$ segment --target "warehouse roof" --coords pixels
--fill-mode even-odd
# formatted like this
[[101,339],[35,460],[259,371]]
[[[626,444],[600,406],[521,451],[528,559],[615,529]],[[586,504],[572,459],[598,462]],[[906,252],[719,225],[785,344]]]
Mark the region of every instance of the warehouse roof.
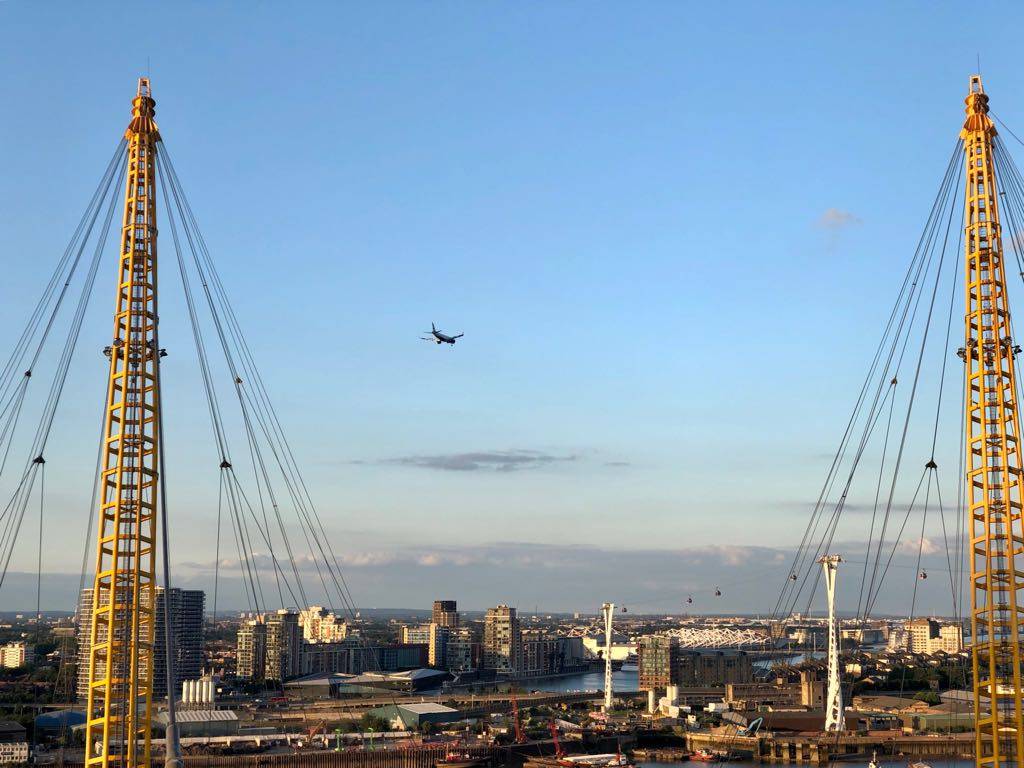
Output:
[[415,703],[407,704],[403,703],[397,704],[398,708],[420,715],[425,714],[445,713],[443,714],[459,712],[455,709],[444,705],[425,702],[420,703]]
[[[238,716],[234,711],[228,710],[181,710],[176,712],[176,721],[180,723],[198,723],[221,722],[238,721]],[[161,712],[158,716],[159,721],[166,724],[168,720],[168,716],[166,712]]]

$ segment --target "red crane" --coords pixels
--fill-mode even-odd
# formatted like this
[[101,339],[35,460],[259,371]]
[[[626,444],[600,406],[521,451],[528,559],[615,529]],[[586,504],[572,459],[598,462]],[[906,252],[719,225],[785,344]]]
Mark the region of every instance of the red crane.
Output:
[[558,728],[555,722],[551,721],[549,724],[549,729],[553,739],[556,758],[560,760],[564,756],[564,752],[560,743],[558,735]]
[[518,703],[514,689],[510,691],[510,697],[514,722],[515,743],[520,744],[526,741],[522,728]]

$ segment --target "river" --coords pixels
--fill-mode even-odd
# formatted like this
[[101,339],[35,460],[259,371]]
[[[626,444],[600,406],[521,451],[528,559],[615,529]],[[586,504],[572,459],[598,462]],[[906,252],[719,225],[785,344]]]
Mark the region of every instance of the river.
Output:
[[[599,690],[604,688],[604,672],[601,670],[552,678],[532,679],[525,679],[520,683],[524,689],[553,692],[565,692]],[[613,688],[617,690],[630,691],[638,691],[638,670],[636,665],[624,664],[622,669],[613,672]]]

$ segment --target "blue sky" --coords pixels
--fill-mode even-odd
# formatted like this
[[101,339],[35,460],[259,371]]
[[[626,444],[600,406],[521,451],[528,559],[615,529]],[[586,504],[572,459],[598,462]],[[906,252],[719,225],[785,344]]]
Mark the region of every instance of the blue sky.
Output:
[[[722,554],[724,547],[791,547],[799,535],[959,129],[968,76],[980,58],[994,110],[1011,126],[1024,126],[1015,4],[992,4],[970,34],[960,4],[595,2],[188,3],[124,5],[0,2],[0,190],[4,275],[0,285],[0,347],[7,349],[64,245],[126,122],[137,75],[151,74],[160,127],[339,551],[349,555],[357,600],[374,605],[420,605],[433,596],[467,594],[468,608],[505,601],[558,609],[641,592],[658,611],[738,568],[770,570],[761,554]],[[210,563],[217,473],[174,276],[164,268],[164,343],[172,352],[167,371],[177,561]],[[61,412],[62,438],[48,466],[49,571],[77,573],[84,532],[102,368],[114,274],[112,261],[101,277],[73,374],[81,378]],[[579,591],[560,594],[546,581],[508,576],[532,567],[517,551],[571,543],[595,560],[605,551],[651,554],[657,578],[629,559],[628,576],[595,573]],[[487,550],[496,568],[437,569],[435,559]],[[467,334],[453,350],[416,340],[431,322]],[[36,555],[26,547],[11,566],[29,570]],[[694,566],[681,550],[713,557]],[[23,603],[7,589],[0,606]]]

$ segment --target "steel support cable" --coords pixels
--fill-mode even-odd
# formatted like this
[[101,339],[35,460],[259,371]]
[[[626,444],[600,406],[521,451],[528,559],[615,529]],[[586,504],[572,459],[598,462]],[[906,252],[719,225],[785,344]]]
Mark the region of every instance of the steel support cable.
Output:
[[[809,566],[824,554],[831,543],[857,469],[872,435],[884,411],[884,404],[895,391],[894,386],[890,385],[877,408],[872,409],[872,420],[866,424],[842,493],[833,509],[821,539],[814,539],[817,543],[813,552],[808,547],[804,563]],[[811,579],[813,568],[807,567],[804,571],[803,564],[798,572],[803,574],[800,581],[793,589],[786,604],[785,615],[792,614],[806,586]],[[808,604],[813,597],[813,588],[808,595]]]
[[[224,312],[227,321],[228,331],[233,337],[237,330],[236,347],[245,351],[240,354],[240,359],[248,375],[252,375],[253,380],[256,381],[268,403],[269,399],[266,395],[265,388],[262,388],[262,380],[254,365],[251,371],[246,367],[246,356],[248,349],[234,316],[229,302],[221,284],[214,265],[203,240],[202,235],[174,169],[172,161],[166,151],[166,146],[162,142],[164,166],[167,171],[172,193],[175,197],[180,209],[184,208],[191,223],[190,227],[185,225],[185,216],[182,214],[182,223],[192,251],[200,281],[207,299],[229,368],[236,382],[236,389],[242,402],[240,379],[219,315],[216,310],[216,304],[210,291],[209,282],[198,257],[202,255],[207,264],[211,279],[214,283],[214,289],[222,299],[223,304],[226,308]],[[321,549],[325,543],[332,555],[334,568],[330,569],[331,561],[326,563],[334,581],[338,587],[340,597],[347,607],[351,616],[355,615],[355,606],[329,541],[326,540],[326,534],[320,516],[316,514],[315,518],[319,526],[322,537],[323,545],[320,537],[314,537]],[[193,233],[200,246],[199,253],[192,245]],[[379,660],[372,654],[368,654],[373,660],[373,665],[379,669]],[[288,541],[287,533],[282,530],[283,538]],[[276,412],[274,417],[279,429],[281,423],[276,420]],[[361,642],[368,644],[368,640],[361,638]],[[305,492],[308,499],[308,487]],[[297,473],[298,469],[296,464],[294,468]],[[251,353],[247,358],[251,361]],[[305,489],[305,484],[303,480],[302,484]]]
[[233,472],[233,468],[229,467],[227,471],[230,505],[237,530],[237,541],[240,548],[240,562],[244,561],[246,571],[252,584],[254,601],[257,606],[266,606],[262,586],[262,582],[259,576],[258,565],[255,561],[255,555],[241,503],[238,498],[236,483]]
[[[939,422],[941,417],[942,404],[950,350],[950,344],[956,296],[960,287],[958,280],[953,279],[951,288],[945,340],[941,350],[942,354],[942,360],[931,448],[931,459],[934,464],[937,444]],[[947,563],[951,589],[952,607],[955,616],[957,608],[957,600],[955,583],[950,550],[950,542],[947,530],[945,515],[945,509],[942,503],[941,485],[936,481],[936,491],[939,508],[939,518],[942,532],[944,549]],[[963,241],[962,228],[957,239],[957,253],[961,252]],[[965,401],[961,396],[961,415]],[[961,271],[957,270],[954,274],[959,275]]]
[[[993,148],[993,160],[996,167],[997,181],[1002,182],[1003,190],[1002,195],[1011,223],[1011,244],[1017,260],[1020,275],[1024,279],[1024,269],[1020,269],[1021,262],[1020,255],[1021,246],[1019,240],[1020,232],[1014,220],[1014,210],[1021,211],[1024,207],[1021,201],[1020,175],[1002,141]],[[1020,518],[1018,517],[1018,530],[1014,531],[1012,512],[1007,525],[1007,533],[1013,543],[1009,553],[999,552],[1000,557],[997,564],[999,568],[1004,568],[1004,554],[1010,562],[1012,573],[1016,573],[1013,569],[1013,560],[1019,552],[1019,543],[1024,532],[1020,530]],[[1007,620],[1006,614],[1017,610],[1016,597],[1012,606],[1007,602],[1006,596],[997,607],[1002,622]],[[1016,338],[1009,309],[1008,297],[1004,297],[1009,332],[1012,339]],[[1020,385],[1015,381],[1017,385],[1012,395],[1015,401],[1013,407],[1015,412],[1021,401]],[[1014,434],[1019,460],[1021,445],[1021,435]],[[1013,359],[1010,366],[1015,367],[1017,350],[1013,350]],[[1015,593],[1017,585],[1010,585],[1011,594]],[[1019,675],[1019,670],[1014,669],[1014,676]],[[976,589],[972,582],[971,589]],[[1016,624],[1015,616],[1012,624]],[[1005,467],[1009,471],[1011,467]],[[1019,712],[1015,715],[1019,717]]]
[[936,492],[937,498],[937,502],[947,564],[947,572],[949,576],[951,592],[951,606],[954,617],[957,615],[957,596],[956,585],[954,579],[954,574],[953,557],[950,552],[950,546],[945,517],[945,508],[942,500],[941,487],[937,485]]
[[[896,341],[900,337],[910,304],[913,298],[931,241],[930,233],[938,219],[939,213],[946,207],[944,202],[950,184],[961,144],[958,138],[920,237],[889,318],[849,420],[811,517],[808,523],[773,613],[776,617],[791,588],[790,575],[802,571],[801,553],[813,537],[814,526],[843,457],[869,385],[874,378],[876,367],[896,318],[900,317],[900,323],[893,337],[893,343],[887,361],[885,371],[889,370]],[[879,388],[888,377],[886,372],[880,377]],[[907,295],[908,284],[911,290]]]
[[[210,282],[206,278],[207,271],[215,275],[215,270],[206,250],[204,258],[208,265],[208,270],[204,270],[199,258],[205,252],[205,245],[187,200],[173,171],[172,163],[165,153],[166,165],[171,183],[172,190],[177,200],[183,221],[191,218],[191,226],[186,225],[186,235],[190,243],[196,242],[200,244],[200,249],[192,247],[192,251],[203,288],[207,298],[229,367],[235,380],[235,384],[243,411],[243,415],[247,423],[247,428],[251,430],[251,422],[243,400],[247,396],[241,386],[241,378],[235,364],[235,358],[231,351],[220,317],[221,313],[217,309],[218,303],[210,292],[209,287]],[[281,469],[290,493],[296,505],[301,516],[303,512],[301,501],[293,489],[285,466],[281,461],[278,451],[274,444],[272,432],[267,426],[267,422],[259,411],[259,406],[250,400],[254,408],[253,418],[259,423]],[[294,558],[291,548],[290,540],[280,518],[279,509],[276,501],[272,501],[281,526],[281,533],[297,576],[297,568],[294,564]],[[258,460],[269,494],[273,494],[273,489],[257,442],[253,442],[258,455]],[[221,299],[220,305],[226,319],[231,306],[223,294],[222,285],[219,290],[215,285],[215,289]],[[236,350],[241,347],[233,327],[238,325],[236,320],[233,324],[229,319],[227,322],[228,334],[235,338]],[[251,370],[243,359],[243,365],[246,369],[246,376],[250,375]],[[299,589],[304,592],[301,580],[297,578]],[[315,560],[316,566],[319,572],[319,562]]]
[[[267,514],[266,504],[263,493],[263,486],[260,475],[261,462],[258,466],[257,453],[253,446],[254,437],[248,415],[245,410],[244,403],[241,407],[246,436],[246,442],[251,464],[258,503],[263,521],[263,529],[266,533],[268,552],[273,556],[273,547],[268,538],[271,527]],[[274,575],[280,601],[283,605],[284,599],[281,584],[281,579],[279,570],[275,568]],[[296,571],[295,576],[298,582],[298,575]],[[268,489],[268,496],[272,492]],[[294,571],[294,559],[292,565]],[[236,383],[236,388],[240,386]]]
[[194,299],[183,256],[172,204],[168,195],[166,183],[166,171],[159,152],[157,158],[157,171],[171,233],[192,334],[204,389],[205,398],[213,431],[219,461],[231,463],[230,452],[225,435],[222,416],[213,382],[204,339],[201,332]]
[[[930,254],[926,259],[922,256],[921,263],[927,266],[923,267],[925,274],[930,270],[926,267],[930,266],[933,256],[932,244],[938,231],[938,224],[941,220],[936,212],[943,210],[945,206],[945,200],[952,188],[951,167],[955,161],[956,151],[954,151],[943,185],[939,192],[933,205],[933,212],[922,239],[925,243],[924,251]],[[919,356],[914,382],[914,386],[911,391],[907,417],[909,419],[913,404],[913,400],[916,390],[921,367],[921,358],[927,339],[927,332],[930,325],[938,283],[940,278],[945,254],[945,244],[948,240],[948,231],[949,227],[948,222],[946,236],[943,240],[942,253],[936,273],[935,282],[930,303],[928,316],[922,340],[922,350]],[[897,371],[900,366],[911,334],[920,300],[924,292],[918,292],[917,299],[913,303],[914,308],[907,329],[907,334],[901,346],[899,357],[897,363]],[[838,525],[838,514],[833,517],[832,525],[826,526],[824,541],[824,546],[830,546]],[[897,466],[894,470],[894,484],[898,471],[898,464],[905,446],[907,425],[905,420],[904,429],[900,449],[897,454]],[[887,518],[892,506],[894,491],[891,487],[887,507]],[[846,497],[846,489],[837,507],[836,512],[841,512],[841,506]],[[897,333],[894,337],[894,352],[895,346],[901,334]],[[888,364],[885,370],[886,378],[888,374]],[[884,376],[879,383],[880,388],[884,380]],[[908,297],[907,307],[911,304]],[[879,490],[876,486],[876,497]],[[917,279],[915,279],[914,287],[916,287]],[[917,274],[921,274],[920,267]],[[955,178],[960,177],[958,172]],[[861,588],[863,593],[863,581]]]
[[[864,597],[864,590],[867,580],[867,567],[870,559],[868,555],[870,548],[870,542],[873,541],[879,506],[882,485],[888,453],[895,399],[895,395],[890,401],[885,432],[883,440],[882,451],[876,483],[869,531],[867,551],[863,564],[863,568],[858,597],[856,615],[860,615]],[[895,378],[891,386],[897,387]],[[861,628],[863,631],[865,622],[861,621]]]
[[10,452],[14,443],[14,438],[23,408],[28,385],[29,377],[23,379],[23,385],[20,389],[20,394],[6,421],[0,434],[0,443],[3,447],[3,455],[0,461],[0,477],[2,477],[7,464]]
[[40,472],[39,511],[38,543],[37,554],[36,613],[36,644],[40,643],[40,634],[42,621],[41,616],[41,596],[44,530],[45,488],[45,463],[43,463]]
[[[248,557],[248,551],[242,544],[242,525],[240,517],[233,504],[229,503],[230,519],[233,537],[235,542],[239,566],[242,577],[242,582],[251,611],[262,612],[263,608],[261,603],[262,591],[259,581],[252,578],[252,567]],[[233,496],[233,490],[229,482],[229,497]],[[257,596],[257,588],[259,588],[259,596]]]
[[[174,217],[175,207],[171,205],[165,180],[169,175],[165,164],[157,156],[161,185],[164,196],[187,306],[194,340],[201,370],[210,418],[218,449],[222,472],[231,468],[231,457],[219,403],[213,383],[211,370],[185,262],[182,256],[178,228]],[[240,541],[245,542],[244,573],[252,584],[252,594],[257,606],[262,602],[262,587],[259,583],[258,567],[251,556],[252,548],[238,497],[233,487],[229,487],[230,504],[238,518]],[[180,204],[176,196],[178,219],[190,243],[190,238]],[[274,557],[275,577],[283,604],[283,593],[280,588],[279,567]],[[242,552],[240,548],[240,566],[243,562]],[[260,529],[265,541],[268,535]],[[171,195],[176,193],[171,183]]]
[[176,716],[177,675],[175,646],[173,642],[170,601],[171,590],[170,543],[166,459],[163,412],[162,359],[160,342],[158,294],[154,289],[153,300],[153,313],[157,320],[153,327],[153,348],[155,377],[156,443],[158,454],[158,484],[160,508],[160,532],[162,540],[161,559],[164,594],[164,644],[165,682],[167,693],[167,722],[165,738],[165,766],[183,768]]
[[[76,619],[79,624],[87,618],[79,615],[78,611],[81,606],[81,595],[85,588],[86,578],[89,571],[89,556],[93,539],[93,529],[99,504],[99,495],[100,479],[105,441],[105,418],[107,409],[106,396],[106,382],[104,382],[103,393],[96,401],[101,403],[94,471],[92,475],[93,481],[87,518],[86,532],[83,541],[83,547],[78,588],[76,595]],[[76,697],[76,681],[71,680],[65,703],[68,709],[73,705]],[[70,669],[72,662],[62,657],[58,674],[67,664]],[[65,722],[62,726],[62,738],[66,738],[68,726]]]
[[[1018,264],[1020,268],[1020,234],[1014,214],[1024,208],[1021,202],[1019,173],[1003,143],[999,142],[993,149],[993,160],[996,167],[997,181],[1001,181],[1004,189],[1002,195],[1011,225],[1011,242]],[[1010,552],[999,551],[997,565],[1001,568],[1005,567],[1007,559],[1012,564],[1019,549],[1017,545],[1024,533],[1021,529],[1019,516],[1016,532],[1014,528],[1012,514],[1006,525],[1007,533],[1013,543]],[[1016,334],[1012,325],[1012,319],[1009,309],[1008,297],[1004,297],[1006,314],[1010,337],[1015,340]],[[1021,400],[1020,384],[1015,380],[1016,387],[1013,395],[1015,402],[1012,407],[1016,410]],[[1016,611],[1016,604],[1012,607],[1007,603],[1001,603],[998,609],[1003,616],[1010,611]],[[1021,435],[1015,434],[1018,459],[1021,451]],[[1024,279],[1024,269],[1020,273]],[[1015,364],[1016,350],[1013,354]]]
[[102,207],[103,200],[113,187],[112,183],[117,176],[116,171],[120,166],[115,155],[107,169],[63,256],[33,314],[33,318],[26,327],[0,378],[7,377],[7,382],[3,385],[5,392],[13,381],[14,366],[23,361],[48,306],[60,276],[66,274],[62,287],[57,294],[43,331],[35,345],[35,350],[19,382],[0,413],[0,417],[8,416],[0,433],[0,443],[3,447],[3,458],[0,462],[0,476],[3,475],[29,385],[39,357],[53,327],[58,313],[71,283]]
[[[948,233],[956,203],[955,198],[950,209],[950,217],[947,222],[947,229],[937,267],[930,300],[922,331],[922,336],[909,397],[898,449],[895,458],[891,482],[876,553],[876,560],[867,592],[870,604],[875,603],[872,594],[875,588],[879,559],[884,541],[906,445],[911,417],[919,383],[923,360],[928,340],[935,303],[947,253]],[[882,586],[879,581],[878,590]]]
[[[28,493],[31,489],[39,462],[42,458],[50,435],[57,410],[66,382],[69,369],[81,330],[86,310],[88,306],[106,239],[109,233],[116,202],[116,195],[111,194],[111,200],[81,292],[51,385],[50,391],[41,416],[23,478],[19,486],[20,497],[9,521],[14,521],[0,538],[0,555],[3,559],[3,564],[0,568],[0,588],[5,581],[14,547],[24,516]],[[126,157],[119,167],[123,169],[127,161]]]
[[[182,253],[181,244],[174,215],[175,210],[167,190],[168,175],[162,152],[158,152],[156,158],[158,177],[163,195],[184,294],[194,343],[199,364],[206,402],[212,428],[222,475],[231,465],[231,455],[210,367],[205,342],[203,338],[190,282]],[[260,602],[256,595],[262,596],[262,589],[258,584],[258,573],[248,557],[248,548],[243,562],[240,534],[242,529],[241,516],[233,491],[229,490],[233,515],[237,522],[236,545],[238,545],[239,564],[244,580],[248,579],[246,596],[252,608],[259,609]]]
[[[31,340],[40,324],[63,276],[65,276],[58,300],[51,313],[50,326],[62,299],[66,293],[82,250],[97,216],[102,208],[102,199],[106,194],[111,181],[111,176],[117,166],[123,151],[125,140],[121,139],[86,208],[65,250],[29,318],[11,354],[0,373],[0,400],[4,397],[10,382],[15,376],[15,372],[23,367],[20,363],[31,344]],[[78,248],[74,263],[68,273],[68,263],[76,252],[75,246],[81,237],[83,244]],[[83,230],[86,230],[86,236],[82,237]]]
[[236,390],[239,396],[239,402],[243,418],[259,501],[267,531],[268,538],[267,544],[272,553],[273,548],[270,542],[270,525],[266,515],[266,509],[260,484],[261,477],[266,487],[268,499],[273,509],[293,573],[297,588],[300,593],[304,607],[309,605],[298,569],[297,563],[286,530],[263,456],[260,450],[242,389],[240,384],[236,383]]
[[[268,442],[268,446],[283,476],[286,487],[297,514],[300,518],[300,528],[310,553],[314,553],[314,545],[309,532],[312,528],[308,513],[303,506],[302,501],[287,474],[277,447],[274,443],[247,390],[238,384],[242,392],[243,396],[253,409],[255,418]],[[321,568],[319,560],[313,556],[314,566],[329,604],[333,601]],[[271,499],[280,527],[284,526],[276,499]],[[261,468],[266,476],[266,470],[261,458]],[[326,564],[326,554],[321,554]],[[286,540],[286,544],[290,549],[290,545]],[[302,599],[306,600],[305,593]]]
[[[892,392],[892,382],[896,380],[911,336],[924,292],[919,290],[908,295],[897,332],[893,336],[888,358],[880,379],[860,444],[854,459],[842,497],[844,501],[866,447],[882,406],[877,400],[886,379],[891,373],[890,387],[885,393]],[[935,254],[936,234],[940,219],[934,217],[924,239],[923,255],[911,286],[915,289],[930,273]],[[842,507],[837,505],[813,554],[809,554],[804,558],[809,565],[830,546],[839,523]],[[801,583],[795,586],[788,612],[792,612],[813,569],[808,568]],[[946,208],[944,200],[952,187],[948,183],[942,193],[942,209]],[[942,259],[945,253],[943,248],[939,269],[936,273],[936,285],[940,276]],[[890,367],[898,347],[899,353],[894,367]],[[929,312],[929,322],[935,296],[934,291]],[[813,590],[808,596],[808,605],[813,596]],[[919,358],[917,371],[919,375],[921,362]],[[912,405],[914,393],[912,389],[910,404]],[[894,471],[894,482],[898,470],[898,466]],[[815,522],[814,533],[819,523]],[[905,326],[906,334],[902,333]]]
[[[249,515],[268,549],[268,556],[271,560],[279,593],[279,597],[283,605],[285,596],[281,590],[281,581],[293,602],[297,602],[296,595],[281,567],[280,562],[273,550],[272,538],[268,522],[266,529],[260,523],[254,508],[248,499],[234,469],[229,469],[229,476],[234,482],[238,496],[248,511]],[[248,536],[248,529],[246,528],[247,538],[251,549],[251,536]]]
[[212,616],[214,624],[216,624],[217,618],[219,579],[220,553],[224,486],[224,474],[223,470],[218,474],[219,480],[216,533],[215,548],[214,575],[214,587],[213,591]]
[[[175,200],[180,222],[194,260],[197,260],[193,234],[189,227],[182,203],[182,193],[177,187],[173,177],[168,170],[169,161],[162,166],[170,183],[171,193]],[[219,318],[214,311],[213,319],[226,356],[229,368],[236,383],[236,389],[239,378],[224,337]],[[263,534],[268,546],[269,552],[275,567],[275,579],[279,579],[280,571],[268,531],[264,532],[254,517],[257,527]],[[247,526],[243,526],[243,534],[242,539],[251,550],[251,538],[247,534]],[[187,274],[183,266],[181,266],[183,280],[187,280]],[[208,292],[204,281],[200,275],[204,290]],[[297,576],[297,571],[292,557],[292,564]],[[278,588],[281,593],[280,581],[278,580]],[[237,483],[237,478],[232,471],[232,475]],[[251,430],[251,425],[247,425],[247,430]],[[283,603],[283,592],[280,597]],[[242,405],[244,417],[244,402]],[[211,304],[211,310],[215,309]],[[241,395],[239,399],[241,404]]]
[[[289,443],[271,402],[258,369],[219,276],[187,199],[182,190],[181,196],[200,247],[200,254],[206,264],[214,289],[221,301],[229,332],[235,340],[241,361],[247,375],[255,383],[258,399],[264,403],[279,441],[283,446],[287,466],[307,500],[320,535],[312,534],[321,551],[325,544],[331,556],[329,560],[322,554],[340,593],[340,598],[349,604],[350,612],[355,610],[349,591],[332,546],[327,538],[322,520],[316,512],[307,486],[300,472]],[[165,154],[173,185],[181,187],[170,158]],[[282,471],[287,479],[289,473],[282,466]],[[272,443],[267,430],[268,442]]]
[[[871,616],[882,585],[891,567],[893,559],[899,547],[899,541],[913,512],[929,469],[926,466],[922,473],[911,500],[904,515],[903,520],[891,546],[888,550],[888,554],[877,583],[877,589],[868,593],[868,600],[865,606],[865,617]],[[881,564],[876,560],[876,566]]]
[[[920,533],[918,543],[915,569],[920,575],[922,561],[925,533],[931,498],[931,491],[933,482],[937,486],[939,482],[936,467],[930,467],[925,495],[924,507],[923,507]],[[910,613],[910,619],[914,619],[915,613],[918,590],[921,579],[919,577],[914,579],[914,586],[912,591]]]

